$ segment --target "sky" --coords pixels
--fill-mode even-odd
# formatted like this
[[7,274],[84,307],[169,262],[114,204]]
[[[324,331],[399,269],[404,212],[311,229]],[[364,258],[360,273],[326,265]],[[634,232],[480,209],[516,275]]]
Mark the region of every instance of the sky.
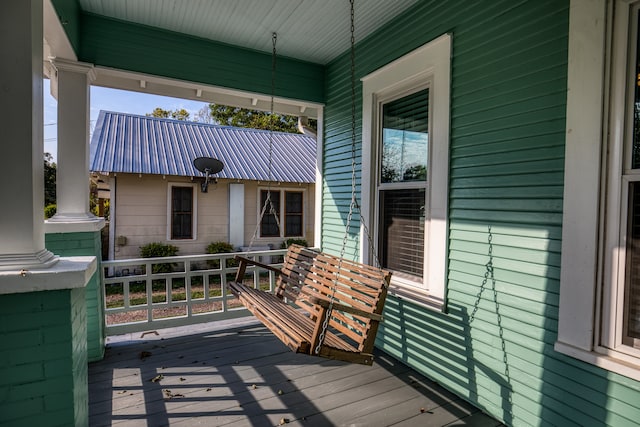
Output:
[[[207,103],[181,99],[113,89],[92,86],[90,97],[90,132],[92,132],[100,110],[137,114],[143,115],[152,112],[157,106],[166,110],[185,109],[190,112],[192,118]],[[44,79],[44,151],[50,153],[55,161],[57,161],[57,102],[50,94],[49,79]]]

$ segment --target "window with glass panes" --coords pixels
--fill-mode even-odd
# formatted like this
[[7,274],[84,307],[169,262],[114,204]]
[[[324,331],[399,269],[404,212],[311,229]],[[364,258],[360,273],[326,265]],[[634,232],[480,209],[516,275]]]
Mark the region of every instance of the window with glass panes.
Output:
[[631,146],[625,151],[628,157],[622,175],[622,193],[627,195],[623,199],[623,203],[626,203],[626,232],[622,233],[626,236],[625,278],[623,328],[623,343],[640,349],[640,30],[640,13],[636,6],[635,13],[635,50],[635,64],[629,80],[630,90],[633,94],[630,107],[633,115],[633,129],[626,143]]
[[193,186],[186,187],[174,186],[171,189],[171,239],[193,239]]
[[280,222],[280,191],[275,191],[261,190],[260,195],[260,204],[259,209],[261,213],[268,196],[271,202],[267,206],[261,220],[260,233],[261,237],[280,237],[280,232],[278,222]]
[[[260,234],[261,237],[302,237],[304,224],[304,192],[300,191],[286,190],[270,190],[270,198],[275,212],[271,212],[271,208],[268,206],[261,221]],[[268,190],[260,190],[260,214],[267,198]]]
[[387,101],[380,104],[380,120],[378,176],[377,190],[379,227],[378,232],[380,253],[379,257],[384,268],[394,271],[394,276],[403,277],[413,282],[423,283],[426,214],[428,210],[426,196],[428,188],[427,176],[429,144],[429,89],[423,89],[397,99]]
[[303,235],[303,193],[296,191],[284,191],[285,199],[284,203],[285,205],[284,214],[285,218],[284,225],[284,237],[298,237]]

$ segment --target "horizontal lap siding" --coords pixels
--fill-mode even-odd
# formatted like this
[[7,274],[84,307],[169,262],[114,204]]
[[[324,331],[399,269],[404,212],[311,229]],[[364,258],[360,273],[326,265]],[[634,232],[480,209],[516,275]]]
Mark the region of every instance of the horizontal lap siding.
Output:
[[[380,347],[511,425],[633,425],[640,417],[640,384],[556,353],[553,348],[557,333],[561,243],[568,21],[568,1],[523,1],[469,2],[461,1],[424,1],[386,26],[378,33],[358,43],[356,60],[358,153],[360,159],[361,93],[360,78],[444,33],[453,33],[452,59],[448,287],[448,314],[440,314],[390,296],[385,307],[385,321],[377,339]],[[350,114],[349,59],[347,54],[328,66],[326,90],[322,242],[323,249],[334,253],[340,250],[350,195]],[[478,299],[489,261],[489,226],[496,295],[489,275],[483,293]],[[357,245],[350,239],[347,254],[357,253]]]
[[[81,13],[79,18],[81,42],[78,54],[79,60],[102,66],[224,87],[266,94],[271,93],[271,54],[255,51],[143,25],[133,24],[88,13]],[[324,102],[323,83],[323,67],[317,64],[281,57],[278,61],[278,75],[276,80],[275,95],[288,98]]]

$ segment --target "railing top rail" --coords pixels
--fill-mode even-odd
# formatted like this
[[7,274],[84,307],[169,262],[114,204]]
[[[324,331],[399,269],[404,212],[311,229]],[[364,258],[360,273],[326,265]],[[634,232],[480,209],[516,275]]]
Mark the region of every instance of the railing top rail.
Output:
[[286,253],[286,249],[275,249],[273,250],[265,250],[246,252],[217,253],[215,254],[191,255],[186,255],[166,257],[138,258],[115,260],[110,260],[102,261],[102,266],[112,266],[138,264],[157,263],[165,263],[185,261],[198,261],[225,258],[232,258],[238,255],[245,256],[278,255],[282,255]]

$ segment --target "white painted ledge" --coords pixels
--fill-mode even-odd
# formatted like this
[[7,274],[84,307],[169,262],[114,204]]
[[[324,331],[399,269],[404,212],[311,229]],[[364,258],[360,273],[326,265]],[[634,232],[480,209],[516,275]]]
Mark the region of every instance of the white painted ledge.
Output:
[[611,352],[613,354],[605,354],[598,352],[585,350],[557,340],[554,346],[554,350],[558,352],[574,358],[591,364],[603,369],[619,374],[640,382],[640,362],[637,358],[621,355],[615,356],[615,352]]
[[23,293],[67,289],[80,288],[85,287],[88,282],[97,269],[97,258],[92,256],[79,256],[77,257],[60,257],[58,261],[51,267],[44,269],[4,271],[0,271],[0,295],[5,294]]
[[407,301],[435,311],[443,312],[445,308],[445,304],[443,299],[433,295],[427,291],[416,287],[402,286],[395,284],[392,282],[388,289],[388,295],[395,297],[398,299]]
[[57,217],[55,216],[44,222],[44,228],[45,234],[64,233],[89,232],[94,232],[102,230],[105,226],[105,222],[104,218],[96,217],[95,216],[82,218],[74,217]]

